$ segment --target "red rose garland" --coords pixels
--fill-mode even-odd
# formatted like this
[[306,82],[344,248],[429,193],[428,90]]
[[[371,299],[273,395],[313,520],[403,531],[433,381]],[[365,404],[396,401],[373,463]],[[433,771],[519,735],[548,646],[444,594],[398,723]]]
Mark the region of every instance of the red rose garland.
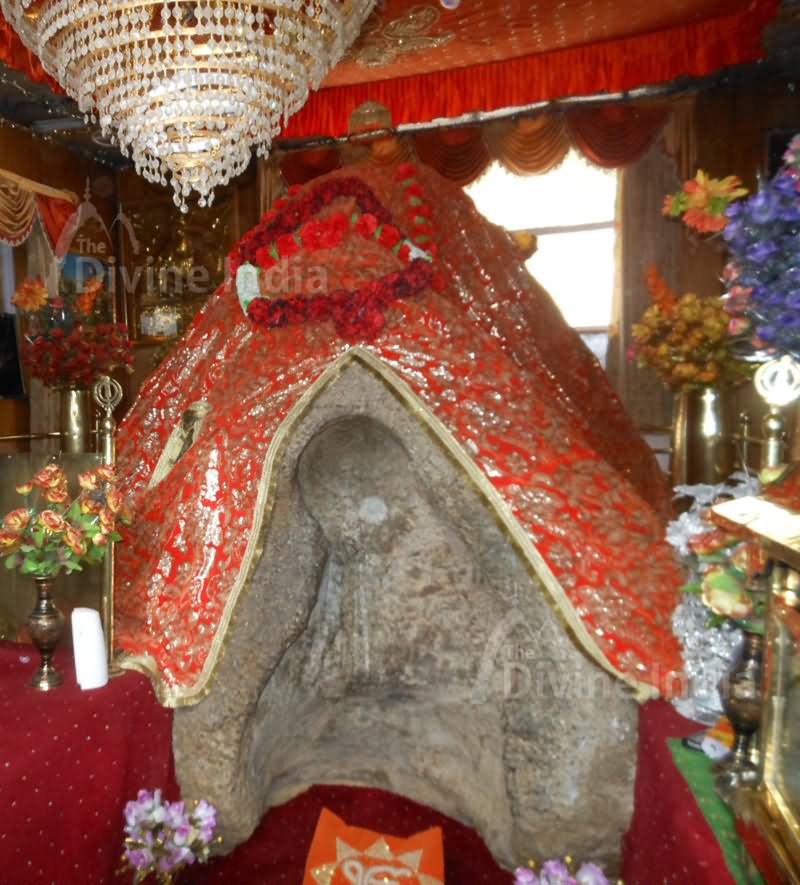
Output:
[[[282,260],[299,252],[336,247],[351,230],[393,252],[406,265],[401,269],[367,283],[355,290],[338,289],[325,295],[308,296],[298,295],[277,299],[255,297],[247,303],[246,314],[253,322],[268,328],[332,319],[340,335],[349,339],[373,337],[385,324],[384,311],[393,301],[412,296],[428,286],[442,289],[443,279],[433,271],[432,261],[436,248],[432,240],[433,229],[429,207],[424,201],[421,187],[415,180],[415,168],[410,164],[402,164],[395,175],[403,188],[411,235],[407,239],[393,223],[391,216],[366,183],[354,176],[332,179],[317,186],[297,200],[277,200],[273,208],[263,216],[261,224],[246,235],[229,257],[231,272],[236,275],[243,264],[254,264],[266,271]],[[341,212],[335,212],[325,218],[316,217],[324,207],[344,196],[355,197],[357,209],[350,217]],[[296,187],[289,190],[290,197],[296,196],[301,189]]]

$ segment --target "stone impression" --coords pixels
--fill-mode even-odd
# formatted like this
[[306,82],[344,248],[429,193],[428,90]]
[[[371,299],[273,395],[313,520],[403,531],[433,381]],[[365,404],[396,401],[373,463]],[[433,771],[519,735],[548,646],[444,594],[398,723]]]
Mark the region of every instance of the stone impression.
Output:
[[346,783],[381,787],[423,802],[476,828],[500,862],[511,865],[532,857],[571,855],[614,864],[632,808],[637,706],[622,684],[589,660],[563,629],[540,584],[499,525],[489,505],[427,427],[363,366],[352,363],[313,403],[285,445],[270,516],[264,523],[261,557],[236,608],[212,690],[201,704],[175,710],[174,741],[177,774],[185,797],[207,798],[219,808],[225,851],[249,837],[265,811],[317,783]]

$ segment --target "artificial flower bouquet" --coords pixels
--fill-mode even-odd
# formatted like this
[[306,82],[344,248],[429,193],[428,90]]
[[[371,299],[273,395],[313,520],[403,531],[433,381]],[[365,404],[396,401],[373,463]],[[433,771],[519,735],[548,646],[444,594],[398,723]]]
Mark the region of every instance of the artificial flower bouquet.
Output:
[[728,291],[726,307],[732,317],[732,331],[747,340],[751,349],[767,358],[788,355],[800,360],[800,134],[792,139],[785,154],[783,167],[751,197],[731,203],[726,210],[726,223],[722,235],[728,247],[730,259],[723,272]]
[[[682,220],[687,227],[704,234],[721,234],[730,254],[722,275],[726,292],[711,296],[684,295],[681,299],[665,291],[663,280],[654,285],[652,271],[648,276],[653,303],[633,332],[633,355],[643,364],[652,366],[672,386],[734,381],[748,374],[744,360],[751,362],[787,355],[800,359],[800,134],[789,143],[778,172],[749,197],[736,176],[714,179],[701,170],[676,193],[666,197],[662,214]],[[726,335],[719,336],[721,319],[726,319]],[[683,334],[690,338],[681,345]]]
[[750,368],[734,354],[734,341],[729,334],[729,317],[720,296],[706,296],[687,293],[678,297],[652,264],[647,271],[646,278],[652,301],[639,322],[632,326],[633,347],[632,354],[638,365],[652,367],[666,384],[675,388],[732,383],[747,377]]
[[140,790],[136,799],[127,803],[124,810],[125,828],[124,870],[134,870],[134,885],[144,881],[148,876],[155,875],[160,883],[170,883],[181,869],[196,862],[203,863],[209,859],[212,845],[218,840],[213,836],[217,825],[215,807],[201,799],[188,811],[184,802],[168,802],[163,800],[160,790],[151,791]]
[[116,368],[131,369],[134,364],[127,325],[109,322],[102,305],[103,282],[97,277],[93,277],[77,292],[72,281],[62,282],[62,290],[52,297],[40,277],[25,279],[11,298],[28,322],[22,349],[23,360],[34,376],[50,387],[83,388],[91,386],[100,375],[108,374]]
[[70,499],[66,474],[59,465],[51,463],[40,469],[30,481],[16,487],[17,492],[25,498],[25,504],[9,512],[3,519],[0,531],[0,552],[4,553],[6,569],[18,569],[22,574],[37,577],[47,577],[82,570],[83,566],[99,563],[105,556],[109,543],[122,539],[117,530],[118,525],[129,525],[133,517],[116,486],[114,467],[102,466],[77,475],[81,491],[76,498]]
[[527,867],[520,867],[516,869],[515,874],[514,885],[609,885],[609,881],[600,867],[593,863],[583,863],[574,873],[571,858],[563,860],[554,859],[544,862],[538,872],[532,863]]

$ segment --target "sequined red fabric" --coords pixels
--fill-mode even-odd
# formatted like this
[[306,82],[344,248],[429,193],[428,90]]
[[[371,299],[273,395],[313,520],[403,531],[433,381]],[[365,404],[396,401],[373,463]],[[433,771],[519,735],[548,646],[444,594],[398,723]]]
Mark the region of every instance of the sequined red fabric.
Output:
[[[528,275],[509,237],[482,219],[462,192],[425,168],[417,175],[433,208],[439,248],[438,266],[448,285],[441,294],[430,290],[387,311],[386,327],[363,347],[407,385],[487,477],[555,575],[575,611],[609,662],[631,680],[665,688],[681,664],[669,623],[682,578],[664,541],[662,523],[647,501],[664,512],[668,491],[652,455],[629,423],[600,366],[565,323],[547,295]],[[120,431],[118,454],[121,473],[136,502],[137,522],[118,549],[117,639],[126,653],[151,656],[166,687],[167,703],[192,703],[207,680],[209,655],[250,541],[259,481],[274,436],[290,409],[316,378],[352,345],[337,336],[331,322],[268,330],[255,326],[242,313],[230,281],[209,301],[180,344],[146,383]],[[198,439],[156,486],[148,485],[164,448],[187,408],[200,400],[209,408]],[[360,237],[345,240],[338,256],[330,255],[330,286],[347,274],[385,274],[390,254],[359,265]],[[386,205],[400,216],[402,192],[390,173],[366,168],[357,171]]]

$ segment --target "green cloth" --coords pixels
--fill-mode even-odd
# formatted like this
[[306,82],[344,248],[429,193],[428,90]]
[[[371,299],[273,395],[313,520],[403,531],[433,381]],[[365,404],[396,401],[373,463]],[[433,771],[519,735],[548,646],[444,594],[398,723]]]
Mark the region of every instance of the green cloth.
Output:
[[731,810],[716,793],[714,786],[714,777],[712,771],[713,762],[702,752],[686,748],[679,739],[668,739],[668,743],[674,762],[686,781],[697,803],[719,844],[729,872],[738,885],[763,885],[764,880],[756,871],[735,829],[734,816]]

